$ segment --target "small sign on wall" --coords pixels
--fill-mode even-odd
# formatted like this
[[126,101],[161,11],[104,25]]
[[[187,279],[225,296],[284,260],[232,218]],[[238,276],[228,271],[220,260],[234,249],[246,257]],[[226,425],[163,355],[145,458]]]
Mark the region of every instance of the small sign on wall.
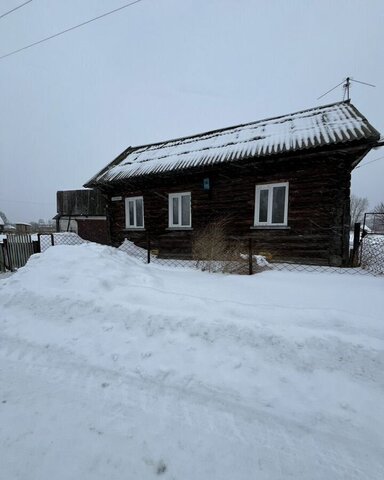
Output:
[[120,201],[122,200],[122,196],[114,196],[116,197],[111,197],[111,201],[113,202]]
[[203,189],[206,190],[210,190],[210,179],[211,178],[207,177],[203,179]]

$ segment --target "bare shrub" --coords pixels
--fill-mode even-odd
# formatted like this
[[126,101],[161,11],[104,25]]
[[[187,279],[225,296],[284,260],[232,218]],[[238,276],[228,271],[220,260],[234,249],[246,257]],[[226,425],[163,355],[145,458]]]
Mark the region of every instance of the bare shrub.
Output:
[[384,202],[380,202],[374,209],[374,214],[375,212],[373,223],[373,230],[382,233],[384,232]]
[[355,223],[362,223],[364,217],[364,213],[368,210],[368,199],[364,197],[360,197],[356,195],[352,194],[350,200],[350,223],[351,221],[350,227],[352,231]]
[[197,233],[194,239],[192,247],[192,254],[193,258],[196,262],[197,267],[205,271],[212,272],[235,273],[246,273],[246,268],[247,262],[244,258],[242,245],[238,242],[230,241],[226,233],[226,229],[229,223],[228,219],[219,219],[209,224]]

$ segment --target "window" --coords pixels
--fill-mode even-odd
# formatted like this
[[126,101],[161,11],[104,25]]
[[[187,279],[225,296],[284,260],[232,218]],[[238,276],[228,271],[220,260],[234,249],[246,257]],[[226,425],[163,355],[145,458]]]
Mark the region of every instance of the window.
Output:
[[191,227],[191,192],[184,192],[182,193],[169,194],[169,227],[174,228]]
[[288,182],[284,183],[280,183],[263,185],[256,185],[255,208],[255,217],[254,222],[255,226],[286,226],[288,218]]
[[139,229],[144,228],[144,204],[143,197],[130,197],[125,199],[126,224],[126,229]]

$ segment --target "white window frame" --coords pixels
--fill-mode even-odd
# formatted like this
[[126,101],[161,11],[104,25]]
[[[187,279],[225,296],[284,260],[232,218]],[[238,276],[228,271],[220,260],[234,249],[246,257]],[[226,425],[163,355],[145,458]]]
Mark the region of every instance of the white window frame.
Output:
[[[125,200],[125,212],[126,226],[125,224],[126,229],[139,229],[141,230],[145,228],[144,217],[144,200],[143,196],[136,196],[134,197],[126,197]],[[143,225],[138,226],[137,223],[137,200],[141,200],[142,202],[143,209],[142,214],[142,221]],[[129,202],[134,202],[133,221],[133,225],[130,224],[130,217]]]
[[[279,183],[264,184],[256,185],[255,194],[255,203],[254,222],[254,226],[262,226],[271,227],[288,226],[288,206],[289,186],[289,182],[283,182]],[[284,208],[284,221],[281,223],[272,223],[273,194],[273,189],[276,187],[286,187],[285,193]],[[263,222],[259,221],[259,217],[260,211],[259,207],[260,201],[260,192],[264,190],[268,190],[268,198],[267,217],[267,221]]]
[[[191,192],[179,192],[177,193],[172,193],[168,194],[168,224],[169,228],[177,229],[192,228],[192,201]],[[189,225],[182,225],[182,196],[189,196],[190,198]],[[177,198],[179,203],[178,214],[178,223],[172,223],[173,219],[173,199]]]

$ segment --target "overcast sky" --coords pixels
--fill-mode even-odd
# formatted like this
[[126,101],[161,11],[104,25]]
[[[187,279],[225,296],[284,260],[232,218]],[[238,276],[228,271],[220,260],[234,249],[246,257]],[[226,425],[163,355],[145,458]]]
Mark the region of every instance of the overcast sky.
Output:
[[[0,61],[0,207],[12,222],[52,218],[56,212],[56,191],[78,188],[128,146],[153,142],[252,121],[342,100],[342,87],[320,100],[316,98],[349,75],[356,79],[375,84],[376,88],[354,84],[351,91],[352,102],[380,132],[384,133],[384,0],[321,0],[143,0],[136,5],[50,41]],[[0,56],[124,4],[129,0],[35,0],[0,20]],[[352,192],[369,198],[371,208],[384,199],[384,158],[357,169],[353,174]],[[21,0],[0,0],[0,15],[25,1]],[[384,155],[384,148],[371,152],[361,165]]]

